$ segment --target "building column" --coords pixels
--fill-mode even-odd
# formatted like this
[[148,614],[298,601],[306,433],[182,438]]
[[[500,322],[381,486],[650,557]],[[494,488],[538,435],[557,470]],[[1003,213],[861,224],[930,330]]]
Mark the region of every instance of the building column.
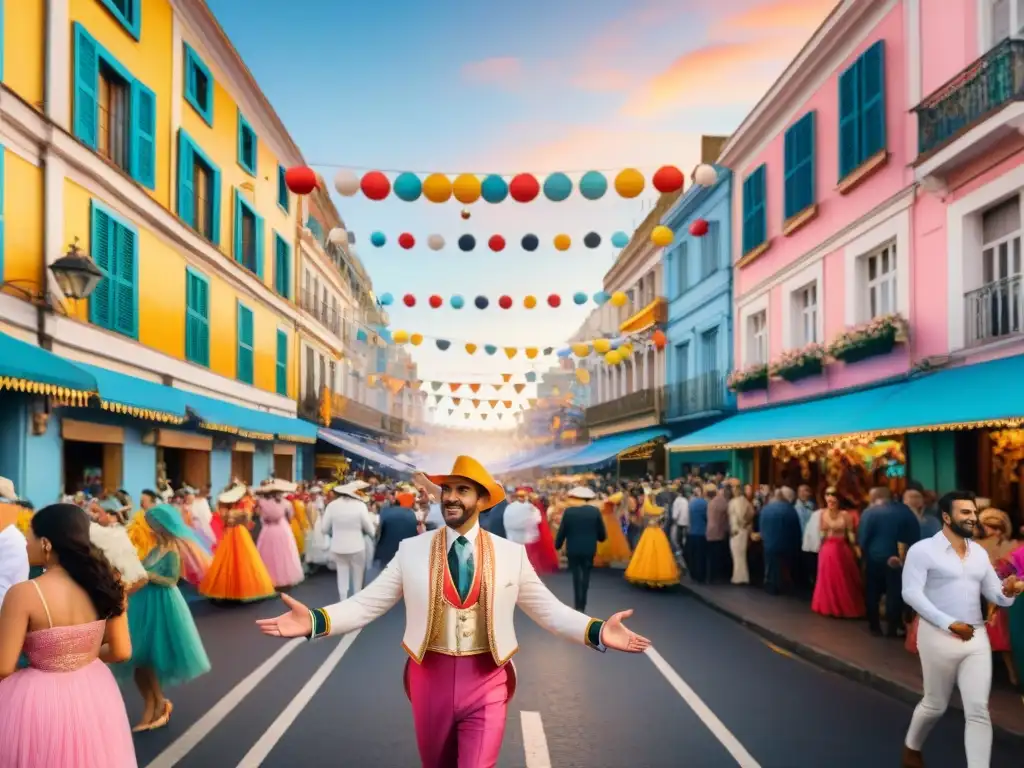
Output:
[[55,124],[71,134],[71,89],[70,79],[71,65],[71,26],[69,16],[69,0],[46,0],[46,26],[45,81],[44,94],[47,115]]
[[650,388],[650,373],[648,369],[646,349],[641,352],[641,369],[642,389],[646,390]]

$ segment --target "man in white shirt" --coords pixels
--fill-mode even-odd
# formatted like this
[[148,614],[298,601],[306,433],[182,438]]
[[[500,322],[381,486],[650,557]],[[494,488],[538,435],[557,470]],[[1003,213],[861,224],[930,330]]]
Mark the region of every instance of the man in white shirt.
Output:
[[966,491],[952,491],[938,501],[943,531],[910,547],[903,569],[902,582],[902,600],[919,614],[918,648],[922,666],[924,695],[914,712],[905,741],[902,765],[906,768],[922,768],[921,750],[930,731],[946,710],[954,685],[958,685],[964,706],[967,768],[989,768],[991,755],[992,731],[988,707],[992,674],[992,654],[981,608],[981,595],[990,603],[1005,607],[1012,605],[1016,596],[1024,593],[1024,582],[1011,575],[1001,583],[984,548],[972,540],[978,521],[974,494]]
[[0,605],[8,590],[15,584],[29,579],[29,565],[26,540],[16,524],[22,509],[17,503],[17,498],[14,483],[6,477],[0,477]]
[[321,531],[330,538],[330,557],[336,568],[339,594],[339,601],[347,599],[350,585],[354,596],[363,588],[367,559],[367,549],[364,535],[373,537],[376,532],[376,526],[365,502],[358,496],[358,492],[370,486],[362,481],[356,481],[334,488],[335,499],[328,503],[321,519]]
[[520,487],[515,490],[515,500],[507,505],[504,515],[504,524],[507,539],[519,544],[526,545],[535,543],[540,538],[539,526],[542,521],[540,510],[528,500],[530,489],[524,487]]
[[671,504],[671,517],[672,525],[670,538],[676,549],[676,553],[679,558],[684,550],[689,523],[689,501],[681,489]]

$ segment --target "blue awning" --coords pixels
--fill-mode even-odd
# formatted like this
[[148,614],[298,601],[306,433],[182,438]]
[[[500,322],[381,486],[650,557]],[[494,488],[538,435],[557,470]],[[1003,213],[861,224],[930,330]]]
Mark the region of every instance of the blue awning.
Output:
[[889,428],[881,425],[893,418],[888,403],[908,385],[894,384],[805,402],[746,411],[670,442],[666,446],[669,451],[698,451],[762,446],[782,442],[841,436],[871,430]]
[[547,468],[564,465],[561,461],[567,457],[571,456],[585,450],[586,445],[576,445],[547,451],[539,455],[530,458],[512,467],[509,471],[516,472],[540,468]]
[[413,467],[364,443],[354,436],[337,430],[320,428],[318,432],[318,438],[340,449],[354,457],[363,459],[384,468],[403,473],[414,472]]
[[581,451],[560,459],[560,463],[552,465],[546,462],[544,466],[563,466],[577,468],[585,468],[598,466],[616,457],[622,452],[660,438],[671,436],[669,430],[658,428],[649,428],[603,437],[593,442]]
[[236,434],[246,439],[269,440],[277,440],[312,444],[316,442],[318,428],[316,424],[298,418],[288,417],[244,407],[224,401],[190,392],[183,392],[189,411],[194,412],[200,422],[200,427],[214,431]]
[[98,391],[98,384],[94,377],[80,367],[51,352],[0,332],[0,389],[65,398],[78,404],[86,405],[90,396]]
[[117,413],[122,413],[149,420],[175,424],[181,424],[188,418],[185,392],[178,389],[85,363],[76,364],[97,380],[102,409]]

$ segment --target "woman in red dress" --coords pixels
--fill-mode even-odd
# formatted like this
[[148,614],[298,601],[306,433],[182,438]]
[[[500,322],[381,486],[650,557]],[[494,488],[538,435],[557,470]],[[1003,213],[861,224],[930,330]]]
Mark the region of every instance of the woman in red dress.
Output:
[[835,488],[830,487],[825,490],[826,506],[821,515],[821,529],[822,543],[818,559],[818,572],[811,606],[813,611],[822,615],[840,618],[862,618],[866,612],[860,573],[852,543],[855,525],[849,514],[840,509],[838,496]]
[[553,573],[559,571],[559,560],[557,551],[554,545],[554,538],[548,520],[544,504],[532,488],[525,489],[529,495],[529,500],[538,510],[540,514],[540,519],[538,523],[539,538],[534,542],[526,545],[528,557],[538,573]]

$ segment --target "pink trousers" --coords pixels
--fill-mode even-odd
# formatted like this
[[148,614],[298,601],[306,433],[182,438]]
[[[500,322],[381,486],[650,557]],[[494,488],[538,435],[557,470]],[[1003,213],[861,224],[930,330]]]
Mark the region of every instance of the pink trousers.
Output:
[[506,722],[506,710],[512,687],[514,673],[508,665],[497,667],[489,654],[458,657],[427,652],[421,665],[409,660],[406,669],[406,688],[411,702],[418,747],[423,768],[494,768],[498,760]]

